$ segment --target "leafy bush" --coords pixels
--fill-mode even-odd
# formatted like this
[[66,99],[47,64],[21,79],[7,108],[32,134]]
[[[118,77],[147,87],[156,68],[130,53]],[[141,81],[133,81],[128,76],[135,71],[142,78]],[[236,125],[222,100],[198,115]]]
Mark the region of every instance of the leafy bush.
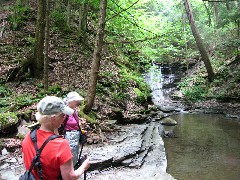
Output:
[[0,85],[0,97],[5,97],[11,92],[10,89],[9,89],[6,87],[2,85]]
[[0,116],[0,128],[5,125],[8,124],[12,123],[13,124],[17,122],[18,121],[18,117],[17,117],[16,113],[12,112],[9,112],[5,113],[1,113]]
[[30,105],[38,101],[38,100],[35,99],[33,95],[29,94],[25,94],[17,96],[16,96],[15,100],[18,105],[20,108],[23,107]]
[[67,23],[67,21],[65,13],[59,10],[56,10],[52,12],[51,15],[53,19],[53,26],[58,29],[60,30],[67,31],[69,30]]
[[206,83],[206,80],[203,78],[199,76],[193,76],[195,77],[190,77],[185,79],[183,82],[179,83],[179,87],[180,89],[183,93],[186,99],[186,100],[194,102],[199,101],[205,99],[208,91],[208,88],[205,83]]
[[11,27],[13,30],[18,30],[23,26],[25,21],[29,18],[30,12],[30,7],[28,6],[26,6],[19,0],[15,3],[17,4],[10,10],[13,12],[11,16],[10,14],[9,20],[11,25]]
[[48,88],[50,89],[48,90],[50,93],[57,94],[61,94],[62,90],[60,85],[56,84],[57,85],[54,85]]
[[137,94],[137,99],[135,100],[139,103],[143,103],[147,101],[148,97],[152,96],[151,95],[150,92],[151,92],[150,88],[141,75],[133,72],[129,72],[125,69],[122,69],[119,73],[121,77],[120,80],[120,81],[117,85],[117,87],[115,87],[116,91],[112,94],[112,98],[115,100],[120,100],[122,101],[128,99],[126,98],[130,98],[128,93],[127,88],[134,88],[135,93]]
[[125,93],[121,92],[113,92],[112,95],[112,101],[120,101],[121,102],[126,100],[127,98],[128,96],[129,98],[129,95]]
[[147,101],[147,96],[137,88],[134,88],[134,92],[135,92],[137,96],[136,101],[137,99],[137,103],[143,103]]
[[37,85],[38,89],[39,93],[38,91],[38,97],[41,98],[47,95],[52,95],[60,97],[66,94],[65,93],[64,91],[63,93],[61,86],[57,84],[49,87],[48,90],[49,91],[44,91],[44,89],[42,88],[44,88],[43,84],[39,84]]

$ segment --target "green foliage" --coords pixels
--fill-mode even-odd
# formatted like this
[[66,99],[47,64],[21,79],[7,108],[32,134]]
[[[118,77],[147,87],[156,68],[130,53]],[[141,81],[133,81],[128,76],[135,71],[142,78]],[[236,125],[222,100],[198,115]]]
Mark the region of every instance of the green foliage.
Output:
[[102,84],[98,83],[96,89],[96,94],[99,94],[104,93],[104,92],[106,89]]
[[137,88],[133,88],[133,89],[137,96],[136,100],[138,101],[136,102],[140,104],[146,102],[147,100],[147,96],[141,91]]
[[54,10],[51,14],[52,19],[53,17],[53,24],[54,28],[58,29],[56,30],[61,30],[65,32],[68,32],[70,30],[68,25],[67,24],[67,20],[66,16],[67,17],[64,11],[59,10]]
[[141,75],[133,71],[128,70],[125,68],[121,68],[123,69],[119,72],[120,80],[116,88],[115,86],[115,90],[112,94],[112,99],[115,101],[123,101],[129,98],[131,98],[127,92],[128,92],[129,88],[136,88],[134,89],[137,95],[137,102],[142,103],[146,102],[148,98],[149,97],[151,96],[150,92],[151,92],[150,88]]
[[35,37],[31,37],[30,35],[25,38],[26,42],[27,45],[34,46],[36,38],[35,40]]
[[96,92],[98,95],[103,94],[109,94],[113,89],[114,84],[113,83],[112,78],[113,74],[110,72],[102,72],[104,73],[100,73],[99,76],[101,77],[98,81],[96,89]]
[[129,96],[128,94],[124,93],[120,90],[119,92],[113,92],[111,97],[113,101],[120,102],[122,102],[126,100]]
[[239,65],[232,67],[225,64],[223,60],[221,62],[220,60],[218,61],[222,63],[217,63],[217,65],[216,72],[217,70],[216,76],[214,80],[210,85],[208,96],[223,100],[237,99],[239,99],[240,96],[239,89],[240,76]]
[[0,97],[0,101],[1,107],[0,112],[4,112],[9,110],[13,111],[17,111],[19,109],[23,107],[28,106],[36,102],[37,102],[37,98],[36,100],[33,95],[29,94],[16,95],[18,94],[15,93],[11,93],[13,94],[7,94],[9,95],[1,98]]
[[5,112],[9,106],[11,101],[11,95],[12,93],[10,89],[5,86],[1,85],[0,86],[0,113],[3,112]]
[[11,16],[10,14],[9,20],[11,25],[11,27],[13,30],[18,30],[23,26],[25,22],[30,16],[29,17],[30,13],[30,7],[28,6],[26,6],[19,0],[15,3],[17,4],[10,10],[13,12]]
[[200,76],[192,76],[194,77],[189,77],[185,79],[185,80],[178,84],[180,89],[183,93],[186,99],[187,100],[193,102],[199,101],[205,99],[208,91],[208,88],[206,84],[206,79],[205,79]]
[[48,94],[50,95],[54,95],[60,97],[61,97],[66,94],[64,93],[59,85],[57,85],[51,86],[47,92],[44,92],[42,88],[43,88],[42,84],[38,84],[39,91],[37,95],[35,96],[31,94],[23,93],[25,94],[17,94],[6,87],[1,85],[0,88],[0,112],[12,111],[16,111],[24,107],[29,106],[40,101],[40,99],[41,99]]
[[0,113],[0,128],[1,128],[7,124],[14,124],[18,122],[18,118],[16,114],[17,113],[11,112],[7,112],[5,113]]
[[56,84],[57,85],[50,86],[48,92],[54,94],[58,95],[61,94],[62,90],[60,85]]
[[52,95],[60,97],[64,95],[65,95],[66,92],[63,91],[60,85],[57,84],[49,87],[48,90],[49,91],[44,91],[44,89],[42,88],[44,88],[43,84],[39,84],[37,85],[38,89],[39,93],[38,91],[38,97],[41,98],[47,95]]
[[11,92],[9,88],[5,87],[7,86],[0,85],[0,97],[4,97],[9,96],[7,95],[11,93],[9,92]]
[[91,123],[92,124],[98,124],[97,118],[97,114],[95,112],[91,111],[87,114],[84,113],[83,109],[85,108],[85,104],[83,102],[80,107],[80,111],[78,113],[79,117],[84,118],[88,121],[87,122]]
[[19,107],[24,107],[32,104],[36,102],[37,101],[34,97],[33,95],[29,94],[22,94],[24,95],[20,95],[16,96],[15,100],[13,101],[17,102],[15,103],[19,105]]

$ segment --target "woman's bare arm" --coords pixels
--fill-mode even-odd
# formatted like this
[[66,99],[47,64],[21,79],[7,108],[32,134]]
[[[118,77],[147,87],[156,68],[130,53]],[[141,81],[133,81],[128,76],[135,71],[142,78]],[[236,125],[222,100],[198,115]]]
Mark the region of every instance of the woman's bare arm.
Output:
[[63,180],[75,180],[79,179],[79,178],[84,172],[85,171],[90,167],[90,161],[88,157],[78,169],[74,171],[72,159],[71,159],[61,166],[60,167],[61,173]]

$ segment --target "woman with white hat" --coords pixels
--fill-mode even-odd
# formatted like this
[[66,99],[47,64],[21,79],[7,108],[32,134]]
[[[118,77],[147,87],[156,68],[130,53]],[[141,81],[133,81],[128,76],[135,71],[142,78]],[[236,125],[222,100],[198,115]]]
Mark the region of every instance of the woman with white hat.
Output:
[[80,126],[81,122],[80,122],[78,114],[76,110],[76,108],[81,104],[79,103],[85,99],[76,92],[70,92],[64,100],[66,104],[67,105],[74,110],[74,113],[71,115],[66,115],[64,121],[62,125],[64,129],[64,136],[69,142],[73,157],[73,165],[75,165],[78,159],[79,147],[79,141],[81,134],[81,130]]

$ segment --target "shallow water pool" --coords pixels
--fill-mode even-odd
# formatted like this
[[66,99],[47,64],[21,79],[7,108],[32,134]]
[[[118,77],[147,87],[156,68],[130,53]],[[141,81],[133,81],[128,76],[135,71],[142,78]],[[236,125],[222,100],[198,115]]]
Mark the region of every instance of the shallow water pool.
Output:
[[168,162],[167,172],[175,178],[179,180],[226,180],[240,180],[240,121],[235,119],[228,119],[220,115],[200,114],[180,114],[171,116],[174,119],[178,122],[178,125],[173,127],[166,127],[175,132],[177,138],[164,138],[164,140]]

